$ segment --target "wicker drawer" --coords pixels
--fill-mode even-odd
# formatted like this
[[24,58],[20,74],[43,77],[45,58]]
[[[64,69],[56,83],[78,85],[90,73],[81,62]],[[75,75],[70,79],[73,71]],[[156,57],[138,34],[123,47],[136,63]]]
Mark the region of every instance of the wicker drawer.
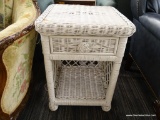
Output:
[[72,54],[70,53],[79,54],[99,54],[112,55],[116,55],[117,48],[119,39],[118,37],[87,37],[67,36],[51,36],[50,39],[50,46],[51,54],[55,53],[66,54]]

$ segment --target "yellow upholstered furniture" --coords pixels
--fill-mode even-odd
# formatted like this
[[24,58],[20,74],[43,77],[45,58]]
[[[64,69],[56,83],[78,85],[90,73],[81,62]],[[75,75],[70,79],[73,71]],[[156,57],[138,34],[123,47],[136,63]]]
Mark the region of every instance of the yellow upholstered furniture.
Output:
[[34,29],[34,22],[37,17],[38,17],[39,13],[33,1],[31,0],[0,0],[0,54],[0,120],[5,119],[9,119],[9,115],[10,116],[15,113],[15,112],[19,107],[27,93],[29,85],[31,79],[31,75],[32,63],[34,52],[36,40],[36,36],[37,34]]

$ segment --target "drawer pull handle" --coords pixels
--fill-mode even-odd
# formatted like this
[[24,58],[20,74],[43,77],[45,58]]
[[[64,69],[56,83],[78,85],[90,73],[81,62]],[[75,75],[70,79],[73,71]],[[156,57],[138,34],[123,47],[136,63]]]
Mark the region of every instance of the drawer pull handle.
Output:
[[80,43],[77,48],[78,51],[83,53],[90,52],[91,52],[92,45],[88,43],[82,42],[84,43]]

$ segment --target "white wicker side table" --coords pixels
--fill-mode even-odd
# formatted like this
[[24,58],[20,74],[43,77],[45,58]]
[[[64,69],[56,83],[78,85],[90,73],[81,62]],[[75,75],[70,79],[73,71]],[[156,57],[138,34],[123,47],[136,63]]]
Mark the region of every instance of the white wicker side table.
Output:
[[59,5],[54,4],[49,6],[45,12],[36,20],[35,24],[36,30],[40,33],[41,37],[43,51],[44,57],[46,74],[48,90],[49,94],[49,105],[51,110],[55,111],[58,107],[58,105],[72,105],[95,106],[102,106],[103,111],[109,111],[111,107],[111,103],[115,88],[119,71],[127,40],[128,37],[132,35],[135,31],[135,26],[125,17],[114,8],[105,6],[92,6],[70,5]]

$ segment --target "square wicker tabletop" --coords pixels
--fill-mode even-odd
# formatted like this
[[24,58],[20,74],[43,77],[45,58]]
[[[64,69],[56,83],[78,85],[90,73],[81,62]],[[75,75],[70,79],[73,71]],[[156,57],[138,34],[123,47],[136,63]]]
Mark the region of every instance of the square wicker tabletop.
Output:
[[75,35],[94,36],[131,36],[135,31],[135,26],[123,15],[117,10],[114,8],[110,6],[94,6],[74,5],[66,5],[54,4],[49,6],[45,12],[36,20],[35,25],[36,25],[36,29],[39,33],[47,35]]

